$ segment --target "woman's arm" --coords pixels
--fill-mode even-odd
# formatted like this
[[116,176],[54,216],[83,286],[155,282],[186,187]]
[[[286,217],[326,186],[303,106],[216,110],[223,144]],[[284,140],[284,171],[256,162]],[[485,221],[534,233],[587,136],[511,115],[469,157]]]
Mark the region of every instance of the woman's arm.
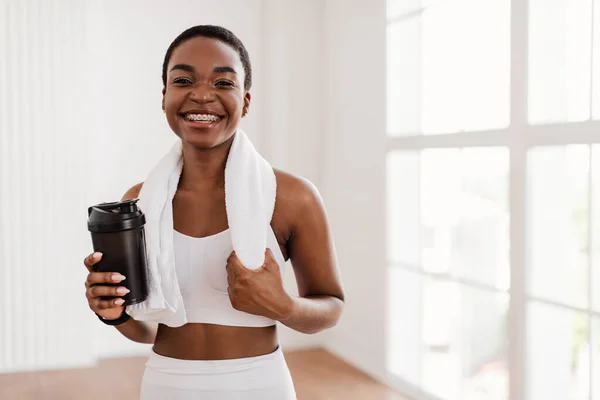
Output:
[[285,229],[287,251],[294,270],[298,287],[299,297],[291,296],[285,291],[279,265],[269,248],[265,254],[265,262],[259,269],[247,269],[233,251],[227,261],[228,294],[232,305],[237,310],[278,320],[292,329],[305,333],[315,333],[333,326],[338,322],[344,305],[344,295],[332,238],[323,203],[316,189],[310,182],[282,173],[278,173],[278,189],[274,224]]
[[333,237],[327,218],[323,202],[315,186],[310,182],[294,177],[284,197],[293,204],[288,203],[289,210],[293,210],[290,220],[292,227],[291,236],[287,244],[288,252],[294,271],[298,287],[299,297],[293,296],[288,304],[287,313],[281,317],[280,321],[287,326],[295,330],[305,333],[315,333],[333,326],[337,323],[341,315],[344,303],[344,293],[338,266]]
[[120,325],[117,325],[116,328],[119,332],[129,339],[135,342],[142,343],[153,344],[155,340],[158,327],[158,323],[153,323],[138,321],[133,319],[129,319],[128,321]]

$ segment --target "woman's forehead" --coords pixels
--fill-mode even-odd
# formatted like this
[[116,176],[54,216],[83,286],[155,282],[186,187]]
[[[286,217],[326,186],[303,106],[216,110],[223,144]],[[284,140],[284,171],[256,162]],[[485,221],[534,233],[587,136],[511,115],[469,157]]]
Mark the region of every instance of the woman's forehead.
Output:
[[211,70],[216,66],[231,67],[236,70],[239,74],[243,74],[243,67],[239,56],[236,50],[229,45],[217,39],[201,37],[197,37],[188,40],[182,43],[174,50],[169,63],[169,70],[173,65],[180,64],[186,64],[191,65],[198,69],[206,68]]

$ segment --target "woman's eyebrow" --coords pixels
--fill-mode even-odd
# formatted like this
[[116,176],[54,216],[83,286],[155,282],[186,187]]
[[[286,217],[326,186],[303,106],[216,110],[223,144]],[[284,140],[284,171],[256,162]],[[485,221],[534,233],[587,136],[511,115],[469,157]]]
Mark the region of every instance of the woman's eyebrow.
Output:
[[[170,71],[177,70],[183,70],[191,73],[195,73],[196,71],[194,67],[190,65],[186,64],[177,64],[172,67]],[[233,73],[237,75],[237,73],[234,68],[227,66],[218,66],[213,68],[213,72],[216,73]]]
[[227,72],[236,74],[237,76],[237,72],[232,67],[224,66],[218,66],[213,69],[214,74],[215,73],[223,73]]
[[195,73],[195,69],[193,66],[186,64],[177,64],[173,66],[170,71],[177,70],[183,70],[191,73]]

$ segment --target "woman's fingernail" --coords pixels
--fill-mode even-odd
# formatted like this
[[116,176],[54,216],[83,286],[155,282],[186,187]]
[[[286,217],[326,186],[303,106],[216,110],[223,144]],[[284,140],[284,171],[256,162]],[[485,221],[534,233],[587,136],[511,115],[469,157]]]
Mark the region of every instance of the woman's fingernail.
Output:
[[123,299],[116,299],[114,303],[119,306],[123,304],[126,301]]
[[116,273],[111,275],[111,279],[116,282],[119,282],[126,279],[125,276],[122,275],[118,273]]
[[102,253],[100,252],[95,252],[94,254],[93,252],[92,258],[95,259],[99,259],[102,255]]
[[124,287],[120,287],[116,289],[117,293],[122,295],[126,294],[130,292],[130,290]]

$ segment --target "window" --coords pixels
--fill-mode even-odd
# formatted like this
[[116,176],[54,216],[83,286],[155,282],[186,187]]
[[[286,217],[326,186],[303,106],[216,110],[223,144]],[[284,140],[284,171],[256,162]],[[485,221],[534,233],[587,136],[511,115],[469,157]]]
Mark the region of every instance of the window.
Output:
[[397,386],[415,388],[445,400],[553,399],[600,400],[600,120],[600,0],[388,0],[388,133],[387,172],[389,312],[387,370]]
[[[593,0],[529,0],[529,42],[530,46],[528,83],[529,105],[529,121],[534,124],[542,123],[582,121],[589,119],[593,113],[597,118],[600,105],[597,91],[590,97],[593,70],[591,44],[600,45],[600,41],[594,40],[592,32],[593,21],[591,17]],[[592,103],[596,103],[592,109]],[[595,74],[600,73],[598,69]]]
[[389,367],[392,373],[410,377],[411,382],[440,397],[452,399],[477,399],[478,390],[489,390],[487,382],[493,376],[495,385],[506,388],[507,370],[506,335],[509,277],[508,151],[506,147],[468,148],[432,148],[419,151],[391,151],[388,157],[388,199],[390,222],[388,236],[388,257],[390,264],[390,299],[391,345]]
[[[409,12],[408,17],[401,14],[391,19],[388,28],[388,133],[397,136],[416,134],[436,134],[502,128],[507,126],[509,121],[509,79],[510,65],[509,38],[509,4],[504,0],[486,0],[454,1],[448,0],[442,3],[419,9],[416,16]],[[394,1],[395,7],[399,7],[405,1]]]
[[[595,400],[600,394],[600,387],[591,388],[592,362],[600,362],[600,352],[592,347],[600,340],[600,332],[593,327],[594,313],[598,311],[598,284],[600,245],[597,232],[600,227],[597,223],[599,206],[600,182],[599,145],[578,145],[536,147],[530,150],[528,159],[529,185],[527,224],[529,228],[529,259],[527,264],[529,276],[527,291],[529,296],[527,330],[528,375],[531,383],[528,388],[529,398],[538,399],[556,396],[567,399],[590,399],[593,390]],[[548,380],[562,383],[551,388],[547,384]],[[596,373],[596,384],[600,375]]]

